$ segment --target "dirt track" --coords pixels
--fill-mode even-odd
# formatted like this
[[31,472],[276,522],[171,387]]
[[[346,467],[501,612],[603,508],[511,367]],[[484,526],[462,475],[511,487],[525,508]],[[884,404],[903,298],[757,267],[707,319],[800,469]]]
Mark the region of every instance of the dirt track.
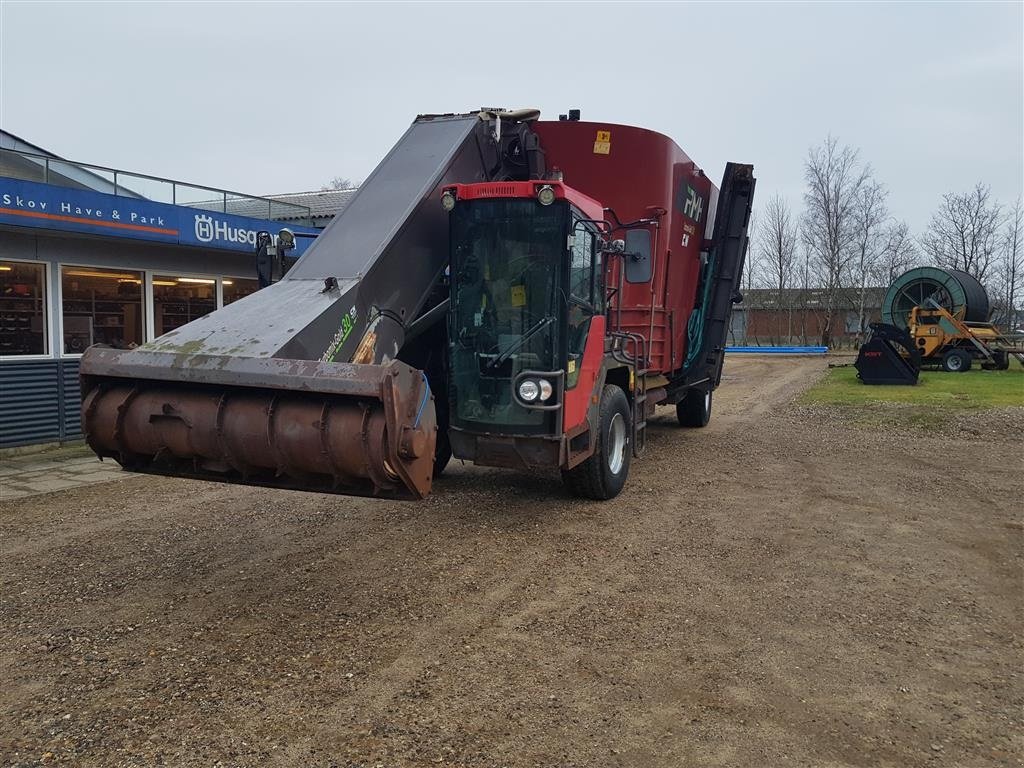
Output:
[[731,360],[707,430],[679,431],[668,409],[653,425],[649,448],[617,502],[602,504],[567,499],[554,478],[453,465],[429,502],[401,504],[141,477],[0,504],[2,560],[0,751],[3,766],[65,761],[77,765],[256,766],[974,766],[1021,765],[1023,683],[1021,445],[1014,433],[950,438],[896,430],[870,431],[789,404],[825,365],[807,360]]

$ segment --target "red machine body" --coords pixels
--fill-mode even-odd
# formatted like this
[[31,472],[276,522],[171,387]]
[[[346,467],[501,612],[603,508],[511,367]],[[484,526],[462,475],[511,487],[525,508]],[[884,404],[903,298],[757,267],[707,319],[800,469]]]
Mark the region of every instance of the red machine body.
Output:
[[[620,283],[615,260],[608,260],[607,286],[620,289],[615,301],[621,303],[621,313],[612,311],[613,330],[638,333],[649,340],[649,371],[668,374],[681,368],[687,352],[687,323],[695,303],[704,239],[711,236],[718,189],[671,138],[651,130],[622,125],[575,121],[538,121],[532,125],[543,144],[547,168],[562,170],[564,183],[610,208],[621,222],[650,218],[657,222],[650,225],[653,247],[653,277],[648,283]],[[602,217],[617,225],[610,213]]]

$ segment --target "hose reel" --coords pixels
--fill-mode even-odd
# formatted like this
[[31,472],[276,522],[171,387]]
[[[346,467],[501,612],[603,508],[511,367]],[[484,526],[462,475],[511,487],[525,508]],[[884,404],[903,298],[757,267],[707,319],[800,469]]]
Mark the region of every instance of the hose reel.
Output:
[[914,307],[928,307],[934,302],[965,322],[986,322],[989,314],[989,300],[984,288],[975,277],[964,271],[927,266],[915,268],[898,277],[889,288],[882,305],[882,322],[905,329],[909,326],[909,316]]

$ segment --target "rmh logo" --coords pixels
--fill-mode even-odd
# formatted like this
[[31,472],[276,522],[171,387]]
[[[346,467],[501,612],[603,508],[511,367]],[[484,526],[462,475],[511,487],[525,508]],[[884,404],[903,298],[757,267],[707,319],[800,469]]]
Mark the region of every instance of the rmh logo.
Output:
[[689,187],[688,192],[683,211],[685,215],[697,222],[700,222],[702,213],[703,203],[703,199],[698,196],[694,188]]

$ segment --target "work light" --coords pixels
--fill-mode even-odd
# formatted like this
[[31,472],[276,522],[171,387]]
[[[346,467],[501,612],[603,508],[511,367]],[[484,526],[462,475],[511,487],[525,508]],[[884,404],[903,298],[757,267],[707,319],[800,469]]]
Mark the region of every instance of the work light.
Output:
[[445,191],[441,197],[441,203],[444,211],[449,212],[454,209],[456,202],[455,195],[449,191]]
[[537,200],[543,205],[547,206],[554,202],[555,198],[555,193],[553,188],[549,185],[545,185],[540,187],[537,193]]

